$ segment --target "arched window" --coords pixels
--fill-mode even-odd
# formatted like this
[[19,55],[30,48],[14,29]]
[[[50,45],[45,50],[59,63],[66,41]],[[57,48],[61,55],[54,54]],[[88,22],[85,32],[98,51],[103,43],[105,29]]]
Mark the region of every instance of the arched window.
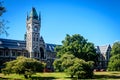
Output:
[[50,61],[47,61],[47,68],[50,68],[51,64],[50,65]]
[[35,52],[34,55],[34,57],[37,57],[37,52]]
[[3,56],[4,55],[2,50],[0,50],[0,56]]
[[44,52],[43,48],[40,47],[41,59],[44,59]]

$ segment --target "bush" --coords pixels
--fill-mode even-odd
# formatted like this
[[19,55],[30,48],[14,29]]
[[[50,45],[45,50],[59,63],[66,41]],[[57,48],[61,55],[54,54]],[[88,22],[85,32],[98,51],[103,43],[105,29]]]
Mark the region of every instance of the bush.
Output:
[[27,78],[31,77],[32,74],[38,72],[43,72],[44,66],[45,68],[45,63],[41,62],[31,58],[28,58],[20,56],[21,57],[19,57],[15,60],[8,62],[5,63],[5,65],[6,65],[4,69],[2,69],[2,73],[7,74],[14,73],[18,74],[22,74],[26,77],[24,78]]
[[80,79],[83,78],[81,79],[88,78],[92,78],[93,74],[93,61],[89,61],[87,62],[81,59],[77,58],[76,58],[71,54],[65,54],[59,59],[55,60],[53,64],[56,71],[58,71],[62,70],[68,74],[72,77],[76,76]]

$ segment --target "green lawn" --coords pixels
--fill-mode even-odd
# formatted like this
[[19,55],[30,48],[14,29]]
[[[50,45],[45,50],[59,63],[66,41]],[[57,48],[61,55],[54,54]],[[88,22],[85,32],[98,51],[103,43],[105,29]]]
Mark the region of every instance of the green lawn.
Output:
[[[70,80],[78,80],[76,78],[72,79],[69,77],[71,76],[69,76],[64,73],[38,73],[34,75],[33,75],[31,79],[31,80],[35,79],[33,80],[45,80],[46,78],[46,80],[50,79],[51,80],[51,79],[60,80],[67,80],[65,79]],[[93,73],[95,74],[93,78],[93,79],[97,80],[96,79],[104,80],[109,79],[111,80],[116,79],[120,79],[120,72],[97,72]],[[18,75],[14,74],[6,75],[6,76],[1,73],[0,74],[0,80],[4,80],[2,79],[6,80],[10,79],[8,80],[25,80],[24,76],[22,75]]]
[[104,80],[108,79],[112,79],[111,80],[115,79],[119,79],[120,80],[120,72],[95,72],[94,75],[95,73],[94,78],[97,79],[106,79]]

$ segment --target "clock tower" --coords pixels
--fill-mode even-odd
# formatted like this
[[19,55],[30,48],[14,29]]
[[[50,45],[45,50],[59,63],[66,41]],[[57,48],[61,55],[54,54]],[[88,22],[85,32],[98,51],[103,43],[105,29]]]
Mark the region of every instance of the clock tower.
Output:
[[40,54],[40,49],[39,51],[40,47],[40,35],[41,21],[41,16],[39,15],[38,17],[38,15],[35,8],[33,7],[30,13],[30,15],[27,15],[26,28],[27,28],[26,37],[26,48],[29,54],[30,58],[38,58],[39,60]]

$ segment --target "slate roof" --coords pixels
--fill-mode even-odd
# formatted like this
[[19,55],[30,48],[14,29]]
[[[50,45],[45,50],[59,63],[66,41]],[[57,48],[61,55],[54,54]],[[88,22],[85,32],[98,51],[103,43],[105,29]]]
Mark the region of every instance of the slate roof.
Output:
[[[13,49],[18,49],[19,50],[26,49],[26,42],[23,40],[24,41],[20,40],[16,40],[8,39],[4,39],[0,38],[0,48]],[[53,44],[45,43],[45,47],[47,51],[54,52],[55,52],[54,49],[56,46],[57,45]]]
[[108,49],[110,46],[111,45],[106,45],[104,46],[96,46],[97,51],[103,54],[104,53],[106,53]]
[[96,53],[100,53],[100,49],[99,46],[96,46],[95,49],[96,49]]
[[57,45],[56,44],[52,44],[46,43],[46,47],[45,45],[47,51],[49,51],[52,52],[50,51],[55,52],[54,49]]
[[30,14],[30,16],[31,18],[38,19],[38,15],[35,8],[33,6]]

